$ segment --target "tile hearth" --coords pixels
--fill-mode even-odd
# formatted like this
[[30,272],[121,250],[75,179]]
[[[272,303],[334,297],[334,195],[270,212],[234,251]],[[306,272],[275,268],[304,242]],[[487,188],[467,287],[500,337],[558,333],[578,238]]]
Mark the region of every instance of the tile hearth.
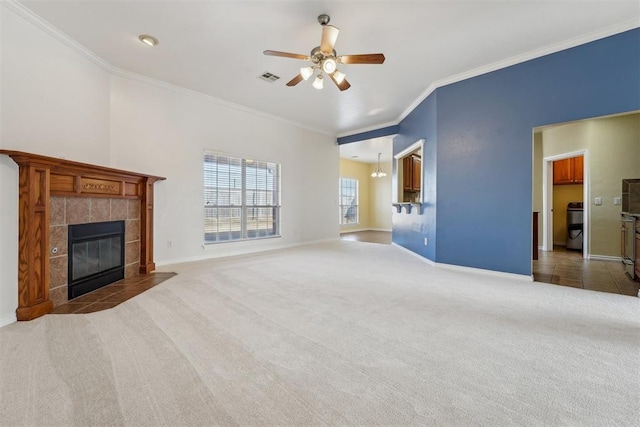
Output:
[[90,313],[112,308],[125,301],[134,297],[176,275],[176,273],[151,273],[127,278],[105,286],[92,292],[85,294],[66,303],[58,306],[54,308],[51,314],[73,314]]

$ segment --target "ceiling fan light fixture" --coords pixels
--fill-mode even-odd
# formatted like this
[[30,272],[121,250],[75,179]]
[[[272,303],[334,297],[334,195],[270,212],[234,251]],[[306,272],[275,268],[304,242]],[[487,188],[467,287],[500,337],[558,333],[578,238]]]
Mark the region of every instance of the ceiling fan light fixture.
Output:
[[314,69],[311,67],[304,67],[300,69],[300,73],[302,77],[304,80],[308,80],[313,74]]
[[160,42],[154,37],[149,35],[145,35],[143,34],[138,37],[141,42],[147,45],[152,47],[157,45]]
[[341,84],[344,80],[346,76],[345,75],[345,74],[336,69],[336,70],[333,74],[333,78],[334,78],[337,84]]
[[312,85],[314,88],[319,90],[323,89],[323,79],[321,74],[318,74]]
[[322,69],[325,73],[330,74],[334,73],[335,72],[337,68],[337,64],[335,59],[330,57],[325,59],[324,59],[322,63]]

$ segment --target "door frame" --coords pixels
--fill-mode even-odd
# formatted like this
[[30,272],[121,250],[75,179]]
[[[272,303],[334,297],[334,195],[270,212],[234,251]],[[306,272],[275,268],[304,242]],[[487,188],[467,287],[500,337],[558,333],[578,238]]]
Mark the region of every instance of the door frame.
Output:
[[583,169],[583,259],[589,259],[589,231],[590,227],[589,214],[590,201],[589,192],[589,160],[587,148],[575,151],[546,157],[543,158],[543,238],[542,251],[553,251],[553,167],[552,162],[582,155],[584,156]]

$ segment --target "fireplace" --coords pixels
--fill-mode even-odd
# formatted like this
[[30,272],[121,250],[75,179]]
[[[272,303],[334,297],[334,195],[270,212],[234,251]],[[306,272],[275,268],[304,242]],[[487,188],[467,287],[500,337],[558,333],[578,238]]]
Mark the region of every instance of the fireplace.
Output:
[[[125,241],[119,245],[124,248],[125,266],[125,277],[130,273],[147,274],[155,269],[153,258],[153,184],[166,178],[18,151],[0,149],[0,155],[10,156],[19,166],[18,186],[18,305],[16,311],[16,320],[31,320],[51,312],[54,305],[53,296],[58,303],[65,303],[68,295],[80,295],[84,283],[77,283],[79,292],[68,291],[68,231],[65,226],[106,221],[126,221]],[[88,276],[76,278],[78,282],[88,281],[93,272]],[[91,250],[87,244],[87,253]]]
[[68,289],[68,300],[72,299],[124,278],[125,246],[124,237],[125,221],[110,221],[84,224],[68,225],[68,276],[69,280]]

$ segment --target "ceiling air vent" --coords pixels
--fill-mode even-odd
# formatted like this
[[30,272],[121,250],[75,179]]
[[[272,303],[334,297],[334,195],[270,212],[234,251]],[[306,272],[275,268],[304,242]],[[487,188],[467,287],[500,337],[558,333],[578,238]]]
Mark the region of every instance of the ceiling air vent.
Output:
[[259,76],[259,78],[268,82],[274,82],[281,78],[280,77],[276,75],[269,72],[264,72],[263,74]]

